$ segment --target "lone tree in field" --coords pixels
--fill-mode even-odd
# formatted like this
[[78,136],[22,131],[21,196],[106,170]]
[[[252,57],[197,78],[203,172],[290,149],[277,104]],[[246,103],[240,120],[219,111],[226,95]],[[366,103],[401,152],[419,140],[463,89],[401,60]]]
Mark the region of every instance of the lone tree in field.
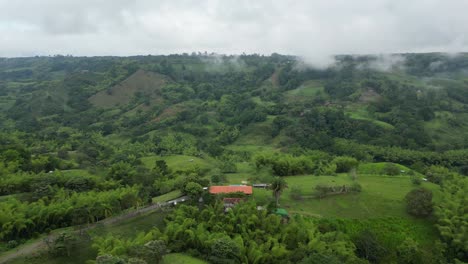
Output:
[[406,201],[407,211],[410,214],[419,217],[425,217],[431,214],[433,210],[432,193],[430,190],[421,187],[413,190],[408,193],[405,198]]
[[276,206],[279,206],[279,199],[284,189],[288,188],[286,181],[281,177],[275,177],[272,182],[271,184],[271,188],[273,192],[273,196],[275,197],[276,201]]

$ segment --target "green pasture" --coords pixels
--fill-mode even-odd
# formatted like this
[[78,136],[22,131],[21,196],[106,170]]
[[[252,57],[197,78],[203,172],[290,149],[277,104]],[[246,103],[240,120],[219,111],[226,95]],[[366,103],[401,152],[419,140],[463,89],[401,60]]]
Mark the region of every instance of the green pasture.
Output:
[[149,156],[141,158],[142,162],[148,168],[154,168],[157,160],[162,160],[166,161],[167,165],[173,170],[185,170],[197,166],[201,169],[213,169],[216,165],[216,161],[212,159],[207,159],[193,156],[183,155],[172,155],[170,156]]

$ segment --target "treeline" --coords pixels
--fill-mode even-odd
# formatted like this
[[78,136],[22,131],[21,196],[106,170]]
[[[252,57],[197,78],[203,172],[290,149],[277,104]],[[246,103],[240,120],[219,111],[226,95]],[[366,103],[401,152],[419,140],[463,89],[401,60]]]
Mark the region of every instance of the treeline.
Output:
[[346,155],[354,157],[360,160],[373,161],[383,161],[396,163],[411,166],[415,169],[421,172],[431,165],[439,165],[447,167],[452,167],[460,170],[463,174],[467,174],[468,158],[468,149],[455,150],[451,150],[443,152],[425,151],[411,150],[398,147],[380,147],[371,145],[361,144],[348,140],[336,139],[333,144],[329,149],[330,151],[339,155]]
[[0,232],[0,240],[7,242],[13,240],[24,239],[39,235],[40,233],[63,227],[91,223],[119,213],[123,210],[140,205],[142,204],[137,187],[128,187],[107,191],[94,191],[78,193],[74,192],[68,192],[63,189],[56,193],[52,199],[40,199],[35,202],[22,202],[13,198],[8,199],[0,203],[0,225],[2,228]]
[[353,168],[357,168],[359,162],[355,158],[349,157],[335,157],[335,158],[328,154],[323,152],[315,151],[308,154],[295,156],[286,154],[264,155],[258,155],[252,158],[258,170],[259,169],[266,167],[271,169],[276,176],[286,176],[306,174],[325,175],[332,175],[336,173],[348,172]]
[[89,191],[94,189],[99,190],[108,190],[120,186],[119,182],[108,181],[94,175],[83,175],[83,172],[74,173],[73,171],[64,173],[58,170],[51,173],[43,173],[37,174],[20,172],[10,174],[0,177],[0,195],[7,195],[19,193],[32,193],[34,197],[40,198],[53,196],[53,195],[58,189],[63,188],[71,191],[80,192]]

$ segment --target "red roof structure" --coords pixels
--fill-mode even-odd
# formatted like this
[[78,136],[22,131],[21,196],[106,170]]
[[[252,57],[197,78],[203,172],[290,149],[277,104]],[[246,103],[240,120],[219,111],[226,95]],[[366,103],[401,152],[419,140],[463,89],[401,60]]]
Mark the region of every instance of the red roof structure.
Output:
[[238,185],[240,186],[211,186],[209,190],[210,193],[213,194],[228,193],[232,193],[241,192],[245,194],[250,195],[253,193],[252,188],[252,186]]

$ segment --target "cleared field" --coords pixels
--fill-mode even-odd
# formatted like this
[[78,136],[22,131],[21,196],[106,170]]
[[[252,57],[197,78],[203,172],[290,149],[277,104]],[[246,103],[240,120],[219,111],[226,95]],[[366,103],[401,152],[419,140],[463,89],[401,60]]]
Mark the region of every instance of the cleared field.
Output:
[[[385,174],[385,170],[386,166],[390,163],[383,162],[379,162],[377,163],[368,163],[360,164],[357,170],[358,173],[363,174]],[[409,174],[407,173],[411,172],[418,176],[422,177],[423,176],[419,173],[405,166],[399,164],[391,163],[398,168],[399,168],[401,176],[402,175]]]
[[138,92],[147,95],[154,96],[155,91],[159,91],[161,87],[168,83],[169,81],[168,77],[157,73],[141,70],[139,70],[120,83],[107,90],[100,91],[88,99],[94,105],[98,107],[106,108],[115,106],[119,104],[128,104]]
[[383,128],[390,129],[394,129],[394,126],[388,123],[372,118],[366,110],[364,105],[359,104],[357,105],[351,105],[346,108],[345,113],[350,117],[354,119],[360,120],[364,120],[369,121]]
[[[335,186],[345,185],[349,186],[354,183],[351,178],[345,174],[341,174],[337,176],[317,176],[311,175],[293,176],[285,177],[289,187],[283,193],[280,200],[281,206],[287,209],[292,213],[296,213],[320,217],[339,217],[362,219],[366,218],[387,217],[398,217],[411,218],[405,211],[404,198],[407,193],[416,186],[412,184],[409,176],[360,175],[358,177],[356,181],[362,186],[362,192],[334,195],[319,199],[315,197],[315,187],[319,184],[323,184]],[[271,190],[255,189],[253,197],[261,203],[266,203],[272,199],[272,195]],[[253,174],[243,173],[229,174],[227,177],[230,183],[237,184],[243,180],[247,180]],[[303,196],[303,200],[293,200],[290,196],[293,185],[301,190]],[[437,199],[437,195],[438,185],[425,182],[421,185],[428,188],[434,192],[434,198]]]
[[290,101],[300,101],[306,99],[310,99],[315,97],[319,95],[326,97],[326,92],[325,94],[324,89],[321,83],[317,81],[307,81],[301,85],[297,88],[286,92],[286,98]]

